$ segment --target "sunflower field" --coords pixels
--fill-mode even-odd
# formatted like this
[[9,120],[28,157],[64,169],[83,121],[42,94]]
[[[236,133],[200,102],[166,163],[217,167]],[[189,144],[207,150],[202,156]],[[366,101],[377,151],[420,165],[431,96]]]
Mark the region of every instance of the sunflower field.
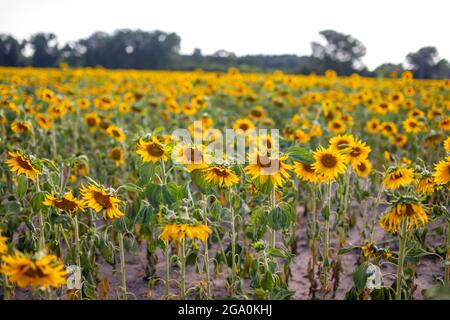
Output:
[[[341,77],[330,69],[323,75],[245,74],[232,67],[227,73],[112,70],[97,68],[71,69],[63,65],[58,69],[0,68],[0,295],[5,299],[314,299],[411,299],[450,298],[450,224],[449,201],[450,163],[450,80],[415,80],[410,71],[387,78]],[[223,154],[210,150],[232,132],[234,136],[223,145]],[[173,132],[182,129],[193,139],[177,139]],[[236,157],[234,150],[245,150]]]

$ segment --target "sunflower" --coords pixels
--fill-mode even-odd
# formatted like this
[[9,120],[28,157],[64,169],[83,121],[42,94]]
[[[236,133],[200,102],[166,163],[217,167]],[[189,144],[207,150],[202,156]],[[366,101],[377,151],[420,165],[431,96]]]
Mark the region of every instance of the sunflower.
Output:
[[192,104],[184,103],[183,103],[181,107],[181,109],[184,114],[188,116],[193,115],[197,112],[197,110]]
[[103,218],[113,220],[125,215],[118,207],[121,202],[121,200],[107,192],[104,187],[98,187],[92,184],[91,184],[87,186],[83,186],[80,190],[81,193],[86,206],[90,207],[98,213],[103,210]]
[[334,119],[330,121],[329,121],[327,126],[328,126],[329,131],[333,133],[334,134],[340,134],[344,132],[347,128],[347,127],[343,121],[339,119]]
[[228,188],[238,183],[239,183],[239,178],[231,169],[224,166],[218,165],[212,165],[204,170],[204,177],[207,182],[212,183],[220,187],[225,186]]
[[372,169],[372,166],[369,160],[365,159],[363,160],[362,160],[358,163],[352,164],[352,166],[355,171],[359,177],[366,178],[370,173]]
[[424,194],[428,195],[432,194],[435,190],[435,183],[434,179],[432,175],[426,174],[428,175],[423,175],[417,180],[416,185],[416,192],[420,194]]
[[39,170],[35,168],[31,161],[24,155],[18,152],[8,152],[10,158],[4,162],[10,167],[11,172],[15,172],[19,175],[24,174],[29,178],[33,180],[40,174],[41,174]]
[[317,175],[315,170],[312,165],[299,162],[294,162],[293,166],[293,170],[295,174],[296,174],[298,178],[304,181],[310,182],[317,183]]
[[257,152],[252,152],[249,157],[249,164],[244,168],[245,173],[249,174],[253,180],[258,180],[261,185],[265,184],[266,182],[270,182],[274,188],[282,185],[285,180],[289,178],[289,173],[286,171],[289,170],[293,167],[284,162],[288,159],[288,155],[276,156],[272,155],[270,156],[264,155]]
[[51,128],[52,126],[52,119],[40,113],[39,113],[35,115],[35,120],[36,122],[42,129],[47,130]]
[[446,117],[442,119],[439,123],[439,128],[444,131],[450,131],[450,117]]
[[121,147],[115,147],[110,150],[109,157],[111,160],[115,161],[116,166],[119,166],[124,164],[123,153],[123,151]]
[[448,153],[450,153],[450,136],[448,137],[447,137],[443,144],[444,146],[445,151]]
[[131,111],[131,107],[128,103],[124,102],[123,102],[119,104],[119,112],[123,114],[126,114],[130,112]]
[[77,211],[78,210],[84,211],[84,203],[73,196],[72,191],[68,191],[62,198],[57,198],[51,195],[47,195],[44,201],[43,202],[44,205],[49,206],[54,206],[60,211],[64,211],[69,213],[73,213]]
[[445,160],[442,160],[436,164],[435,165],[435,171],[433,174],[434,179],[437,184],[444,185],[450,182],[450,156],[446,156]]
[[381,125],[381,131],[382,135],[386,137],[390,137],[396,134],[397,134],[398,130],[396,124],[392,122],[383,122]]
[[90,105],[90,101],[88,99],[84,98],[78,98],[80,99],[76,99],[76,102],[81,110],[85,110],[89,109]]
[[233,125],[234,130],[238,133],[241,134],[247,134],[251,133],[254,129],[255,127],[254,125],[249,119],[246,118],[242,119],[237,119]]
[[264,108],[261,106],[257,106],[253,108],[249,111],[249,116],[254,119],[256,120],[260,120],[264,118],[266,115]]
[[413,181],[413,170],[409,168],[401,167],[396,167],[394,168],[389,168],[386,173],[383,182],[384,186],[388,189],[394,190],[407,185],[411,184]]
[[67,273],[63,263],[54,255],[45,255],[41,257],[33,258],[29,258],[21,253],[17,252],[13,254],[2,257],[4,263],[0,270],[3,273],[7,276],[9,281],[16,284],[21,288],[24,288],[30,286],[36,288],[50,288],[48,287],[58,288],[66,283],[66,275]]
[[372,134],[374,134],[378,133],[379,129],[381,125],[381,122],[377,119],[372,119],[368,121],[366,127],[366,131]]
[[170,240],[175,241],[179,241],[183,240],[186,236],[191,239],[197,239],[203,242],[206,242],[208,238],[212,231],[209,227],[203,224],[193,226],[186,224],[166,224],[160,236],[161,240],[168,241]]
[[392,93],[389,96],[389,101],[395,104],[399,104],[403,102],[404,98],[403,94],[401,92],[397,91]]
[[371,151],[371,147],[366,145],[366,143],[358,139],[354,139],[356,140],[350,144],[347,149],[349,151],[346,155],[347,158],[354,167],[362,161],[366,159]]
[[204,145],[187,145],[179,143],[175,147],[172,153],[172,157],[173,161],[180,164],[184,164],[189,172],[199,169],[204,169],[208,167],[212,160],[212,156],[210,152],[206,149]]
[[395,145],[399,148],[401,148],[405,146],[407,144],[408,140],[407,136],[403,134],[399,134],[394,136],[391,138],[391,143]]
[[94,112],[90,113],[85,114],[84,118],[85,122],[91,131],[95,129],[99,125],[101,121],[99,116]]
[[112,124],[108,126],[107,130],[106,130],[109,135],[110,136],[117,141],[120,142],[125,140],[125,135],[122,130],[118,127]]
[[296,141],[299,143],[305,143],[309,142],[311,138],[309,134],[300,129],[296,129],[298,130],[295,130]]
[[416,134],[421,132],[422,130],[422,126],[420,122],[419,122],[414,118],[408,118],[402,122],[403,126],[406,132],[409,133]]
[[141,156],[144,162],[150,162],[155,163],[159,161],[159,160],[163,161],[167,161],[170,149],[159,141],[154,135],[151,140],[152,141],[146,142],[141,138],[136,145],[136,153]]
[[330,148],[335,150],[340,151],[347,149],[349,146],[355,142],[355,138],[351,135],[339,135],[334,137],[333,137],[329,140]]
[[11,130],[15,133],[22,133],[31,132],[32,130],[32,126],[29,122],[23,121],[15,121],[11,123]]
[[379,222],[381,226],[385,231],[393,233],[397,233],[401,227],[402,219],[406,219],[408,229],[418,228],[420,225],[424,225],[428,222],[428,217],[425,211],[420,203],[399,203],[381,217]]
[[321,147],[314,152],[314,156],[315,162],[311,165],[317,173],[321,175],[327,180],[334,180],[340,174],[345,173],[346,167],[346,159],[341,153],[336,150],[330,148],[326,149]]
[[7,238],[3,236],[2,235],[0,231],[0,256],[6,253],[8,249],[7,242]]

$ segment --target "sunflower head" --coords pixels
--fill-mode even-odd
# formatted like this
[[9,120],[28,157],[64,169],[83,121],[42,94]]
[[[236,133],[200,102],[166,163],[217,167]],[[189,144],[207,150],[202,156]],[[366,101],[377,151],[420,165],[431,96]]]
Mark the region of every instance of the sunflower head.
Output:
[[268,183],[275,188],[282,185],[285,181],[290,176],[288,170],[292,169],[292,166],[287,164],[288,156],[286,155],[278,155],[274,154],[270,155],[258,152],[252,152],[249,156],[249,164],[245,167],[244,171],[251,176],[251,178],[259,183],[259,185],[264,185]]
[[328,180],[334,180],[341,174],[345,173],[346,167],[346,160],[344,156],[338,151],[334,149],[330,148],[326,149],[322,147],[314,151],[314,156],[315,162],[311,165],[317,173],[322,176]]
[[155,163],[159,161],[168,161],[168,156],[170,152],[170,148],[166,145],[161,142],[157,137],[152,137],[151,141],[147,142],[141,138],[136,145],[136,153],[141,156],[144,162],[150,162]]
[[418,228],[420,225],[424,225],[428,222],[428,217],[425,211],[422,206],[419,202],[408,202],[404,203],[399,203],[395,205],[386,213],[381,217],[379,222],[382,228],[387,232],[396,233],[400,230],[402,222],[403,220],[407,225],[408,229]]
[[28,156],[24,155],[19,152],[8,152],[10,158],[4,162],[9,166],[9,167],[12,172],[16,172],[19,175],[24,174],[29,178],[35,180],[37,176],[41,174],[40,172],[31,161]]
[[84,211],[84,206],[83,202],[79,200],[74,197],[71,191],[69,191],[61,198],[59,198],[49,195],[48,194],[43,202],[44,205],[49,206],[53,206],[59,210],[60,211],[68,212],[69,213],[73,213],[77,211],[78,210]]
[[239,178],[228,166],[221,165],[215,164],[217,165],[212,165],[207,168],[203,170],[204,174],[204,177],[206,181],[215,185],[219,187],[225,187],[229,188],[235,184],[239,183]]
[[121,200],[114,196],[103,187],[99,187],[92,184],[87,186],[83,186],[80,190],[81,193],[86,206],[92,209],[98,213],[99,212],[103,211],[103,218],[113,220],[120,217],[124,216],[124,213],[117,207],[121,202]]
[[433,174],[434,179],[437,184],[444,185],[448,184],[450,181],[450,156],[448,156],[443,160],[442,160],[436,164],[435,165],[435,171]]
[[186,165],[187,170],[190,172],[194,170],[203,169],[207,168],[209,164],[211,164],[213,157],[210,151],[203,145],[185,144],[179,143],[174,147],[172,154],[172,160],[176,163]]
[[413,170],[409,168],[403,167],[392,167],[387,170],[384,178],[383,183],[386,189],[394,190],[403,187],[412,183],[413,181]]

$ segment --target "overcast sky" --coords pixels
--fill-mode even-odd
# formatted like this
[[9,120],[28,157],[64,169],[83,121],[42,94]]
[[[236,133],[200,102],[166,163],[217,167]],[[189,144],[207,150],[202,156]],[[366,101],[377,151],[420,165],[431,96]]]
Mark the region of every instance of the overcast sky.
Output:
[[247,54],[290,54],[307,55],[311,53],[310,42],[320,40],[318,32],[324,29],[331,29],[350,34],[362,41],[367,48],[367,54],[364,60],[371,69],[383,62],[403,62],[406,54],[429,44],[437,47],[441,57],[450,59],[450,5],[448,0],[312,0],[305,1],[296,0],[155,0],[0,0],[0,33],[8,33],[22,39],[33,33],[41,31],[56,33],[60,42],[70,41],[89,36],[93,31],[103,31],[110,32],[120,28],[142,29],[148,31],[157,29],[169,32],[175,32],[182,37],[181,52],[190,54],[197,46],[205,54],[210,54],[222,48],[240,55]]

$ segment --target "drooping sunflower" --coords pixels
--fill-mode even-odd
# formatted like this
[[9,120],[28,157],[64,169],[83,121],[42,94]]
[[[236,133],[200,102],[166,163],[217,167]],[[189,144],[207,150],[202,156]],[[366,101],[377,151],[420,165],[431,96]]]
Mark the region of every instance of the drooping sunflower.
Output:
[[369,160],[365,159],[363,161],[362,159],[359,163],[352,165],[353,168],[359,177],[366,178],[370,173],[372,169],[372,166]]
[[393,167],[388,169],[383,180],[383,183],[386,189],[394,190],[407,185],[411,184],[413,181],[413,171],[411,168],[399,167]]
[[434,177],[430,174],[425,174],[427,175],[422,174],[416,182],[416,192],[422,194],[428,195],[432,194],[435,190],[435,184]]
[[15,121],[11,123],[11,130],[15,133],[23,133],[30,132],[32,131],[32,127],[31,123],[24,121]]
[[207,168],[212,161],[212,155],[210,151],[203,145],[186,144],[178,143],[174,148],[172,152],[172,158],[174,162],[181,164],[186,165],[187,170],[190,172],[194,170]]
[[285,180],[289,178],[288,170],[292,169],[292,166],[286,163],[288,156],[286,155],[276,156],[278,155],[265,155],[258,152],[252,152],[249,156],[249,163],[244,170],[246,174],[250,175],[253,180],[258,180],[259,184],[263,185],[267,182],[271,183],[273,187],[282,186]]
[[24,174],[29,178],[33,180],[39,175],[41,174],[39,170],[32,164],[28,157],[18,152],[8,152],[10,158],[4,162],[10,167],[11,172],[15,172],[19,175]]
[[219,187],[223,187],[224,186],[228,188],[238,183],[239,183],[239,177],[229,168],[225,166],[219,165],[213,165],[203,170],[205,180]]
[[115,147],[111,149],[109,153],[109,158],[114,161],[115,161],[116,166],[119,166],[124,164],[123,153],[123,151],[121,147]]
[[381,217],[379,222],[381,226],[385,231],[393,233],[397,233],[401,227],[402,219],[406,219],[408,229],[416,229],[421,225],[425,225],[428,220],[427,214],[420,203],[416,203],[400,203],[394,206],[391,210],[386,213]]
[[151,141],[147,142],[141,138],[136,145],[136,153],[141,156],[144,162],[150,162],[155,163],[159,161],[167,161],[170,152],[170,148],[160,142],[158,138],[152,137]]
[[436,164],[435,165],[435,171],[433,174],[434,179],[437,184],[444,185],[450,182],[450,156],[448,156],[443,160],[442,160]]
[[48,287],[58,288],[66,283],[66,277],[67,273],[63,263],[54,255],[46,255],[35,258],[30,258],[21,253],[17,252],[15,254],[9,255],[3,257],[3,265],[0,270],[3,273],[7,276],[9,281],[16,284],[21,288],[24,288],[30,286],[36,288],[50,288]]
[[108,126],[107,130],[106,130],[109,136],[110,136],[117,141],[120,142],[125,140],[125,135],[121,128],[120,128],[112,124]]
[[106,191],[104,187],[98,187],[92,184],[87,185],[89,186],[82,186],[80,190],[82,196],[86,206],[92,208],[95,212],[100,213],[103,209],[103,218],[113,220],[125,215],[118,207],[121,202],[121,200],[114,196],[109,192]]
[[161,240],[168,241],[170,240],[175,241],[179,241],[183,240],[186,236],[191,239],[197,239],[205,243],[209,236],[212,231],[209,227],[203,224],[192,226],[194,225],[182,224],[166,224],[160,236]]
[[237,133],[246,135],[247,134],[251,133],[254,129],[255,127],[253,123],[253,122],[246,118],[242,119],[237,119],[233,125],[233,128]]
[[84,211],[84,203],[73,196],[72,191],[68,191],[62,198],[58,198],[48,194],[43,202],[44,205],[48,206],[52,206],[56,207],[59,211],[65,211],[63,212],[73,213],[77,211],[77,210]]
[[336,150],[330,148],[326,149],[321,147],[314,152],[314,156],[315,162],[311,165],[317,173],[322,176],[328,180],[332,180],[336,179],[339,174],[345,173],[346,167],[346,159],[341,153]]

